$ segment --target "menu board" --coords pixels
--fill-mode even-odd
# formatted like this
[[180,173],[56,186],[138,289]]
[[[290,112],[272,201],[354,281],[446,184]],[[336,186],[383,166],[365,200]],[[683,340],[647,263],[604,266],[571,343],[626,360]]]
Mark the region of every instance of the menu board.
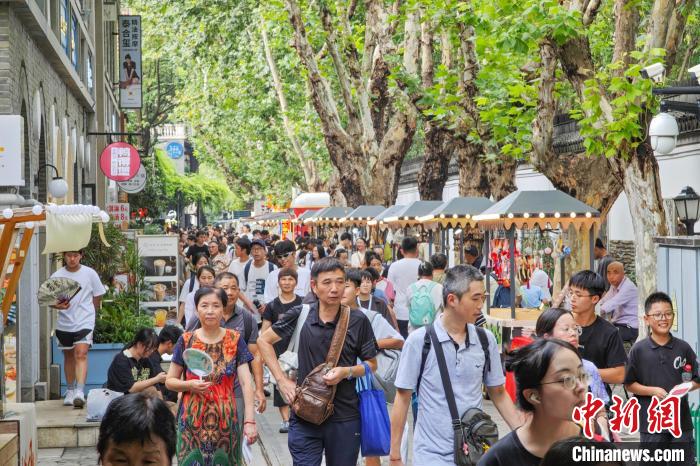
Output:
[[178,273],[178,237],[173,235],[139,235],[136,240],[144,271],[144,282],[139,290],[141,310],[154,317],[155,326],[160,329],[170,321],[172,323],[176,322],[179,292]]

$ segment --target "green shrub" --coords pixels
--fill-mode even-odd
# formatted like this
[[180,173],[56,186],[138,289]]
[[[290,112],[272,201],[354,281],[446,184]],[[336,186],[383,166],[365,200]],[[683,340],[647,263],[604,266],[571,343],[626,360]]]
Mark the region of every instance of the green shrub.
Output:
[[101,310],[97,311],[94,339],[94,343],[128,343],[132,341],[135,334],[141,327],[154,327],[154,318],[146,314],[141,314],[139,310],[139,300],[138,293],[129,291],[120,293],[115,295],[108,293],[103,301]]

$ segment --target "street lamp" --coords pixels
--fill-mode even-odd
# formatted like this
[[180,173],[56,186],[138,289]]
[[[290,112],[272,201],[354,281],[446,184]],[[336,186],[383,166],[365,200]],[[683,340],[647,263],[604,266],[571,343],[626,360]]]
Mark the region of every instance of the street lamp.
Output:
[[679,219],[686,227],[688,237],[694,235],[694,225],[700,218],[700,196],[689,186],[685,186],[679,195],[673,198],[673,199]]
[[43,169],[47,167],[53,168],[55,172],[56,176],[48,183],[48,192],[53,198],[60,199],[64,198],[68,192],[68,184],[63,178],[59,176],[57,168],[53,165],[49,164],[44,164],[39,167],[39,172]]

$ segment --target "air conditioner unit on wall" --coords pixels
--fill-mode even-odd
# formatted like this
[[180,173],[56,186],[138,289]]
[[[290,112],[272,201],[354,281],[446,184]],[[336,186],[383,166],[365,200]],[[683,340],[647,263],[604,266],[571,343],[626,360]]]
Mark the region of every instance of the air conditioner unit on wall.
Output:
[[0,186],[25,186],[25,180],[23,179],[22,162],[24,158],[24,119],[19,115],[0,115]]

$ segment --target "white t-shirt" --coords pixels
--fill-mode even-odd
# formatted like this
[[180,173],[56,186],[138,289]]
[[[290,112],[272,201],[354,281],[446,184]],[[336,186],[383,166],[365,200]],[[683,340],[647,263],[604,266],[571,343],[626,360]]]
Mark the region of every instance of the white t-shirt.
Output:
[[[242,291],[244,288],[244,267],[246,262],[241,262],[240,258],[236,257],[231,263],[228,269],[228,272],[234,274],[238,279],[239,287]],[[251,258],[247,260],[252,260]]]
[[358,251],[356,251],[351,255],[350,262],[351,262],[351,266],[357,268],[361,267],[362,263],[364,259],[364,254]]
[[[275,269],[270,273],[265,282],[264,299],[264,303],[269,303],[279,296],[278,276],[279,276],[280,269]],[[304,297],[310,292],[310,276],[311,278],[310,270],[305,268],[297,267],[296,271],[298,276],[297,280],[297,284],[294,291],[297,296]]]
[[196,290],[195,291],[188,293],[185,300],[184,314],[186,323],[189,324],[196,315],[197,314],[196,309],[194,297]]
[[411,304],[410,303],[412,297],[414,293],[414,289],[418,289],[422,286],[430,286],[430,283],[435,283],[430,293],[437,316],[440,312],[443,307],[443,287],[442,285],[425,278],[421,278],[423,279],[418,280],[415,284],[410,286],[407,292],[407,303]]
[[[245,292],[246,296],[253,302],[257,299],[261,303],[265,303],[265,289],[266,283],[271,272],[270,271],[269,263],[266,261],[262,267],[256,267],[251,261],[247,281],[244,286],[240,289]],[[257,312],[252,313],[256,317],[256,322],[261,322],[261,315]],[[273,271],[277,267],[273,265]],[[242,275],[245,276],[245,269]]]
[[191,292],[196,292],[199,288],[199,283],[194,274],[186,280],[181,290],[181,293],[178,300],[181,303],[186,303],[187,296],[191,293],[190,290],[190,286],[191,280],[194,280],[194,285]]
[[394,309],[398,320],[408,320],[408,303],[407,294],[409,286],[418,280],[418,269],[421,263],[420,259],[416,258],[404,258],[391,264],[388,274],[388,281],[392,283],[396,294],[394,305]]
[[371,311],[365,308],[359,308],[367,317],[370,321],[376,341],[390,338],[404,340],[401,334],[380,314],[374,311]]
[[78,293],[70,302],[70,306],[68,309],[59,311],[57,320],[56,329],[67,332],[75,332],[85,329],[94,329],[96,312],[93,302],[93,297],[98,297],[105,294],[106,290],[95,270],[82,264],[76,272],[70,272],[63,267],[50,276],[55,279],[61,277],[73,279],[80,284],[81,289]]

